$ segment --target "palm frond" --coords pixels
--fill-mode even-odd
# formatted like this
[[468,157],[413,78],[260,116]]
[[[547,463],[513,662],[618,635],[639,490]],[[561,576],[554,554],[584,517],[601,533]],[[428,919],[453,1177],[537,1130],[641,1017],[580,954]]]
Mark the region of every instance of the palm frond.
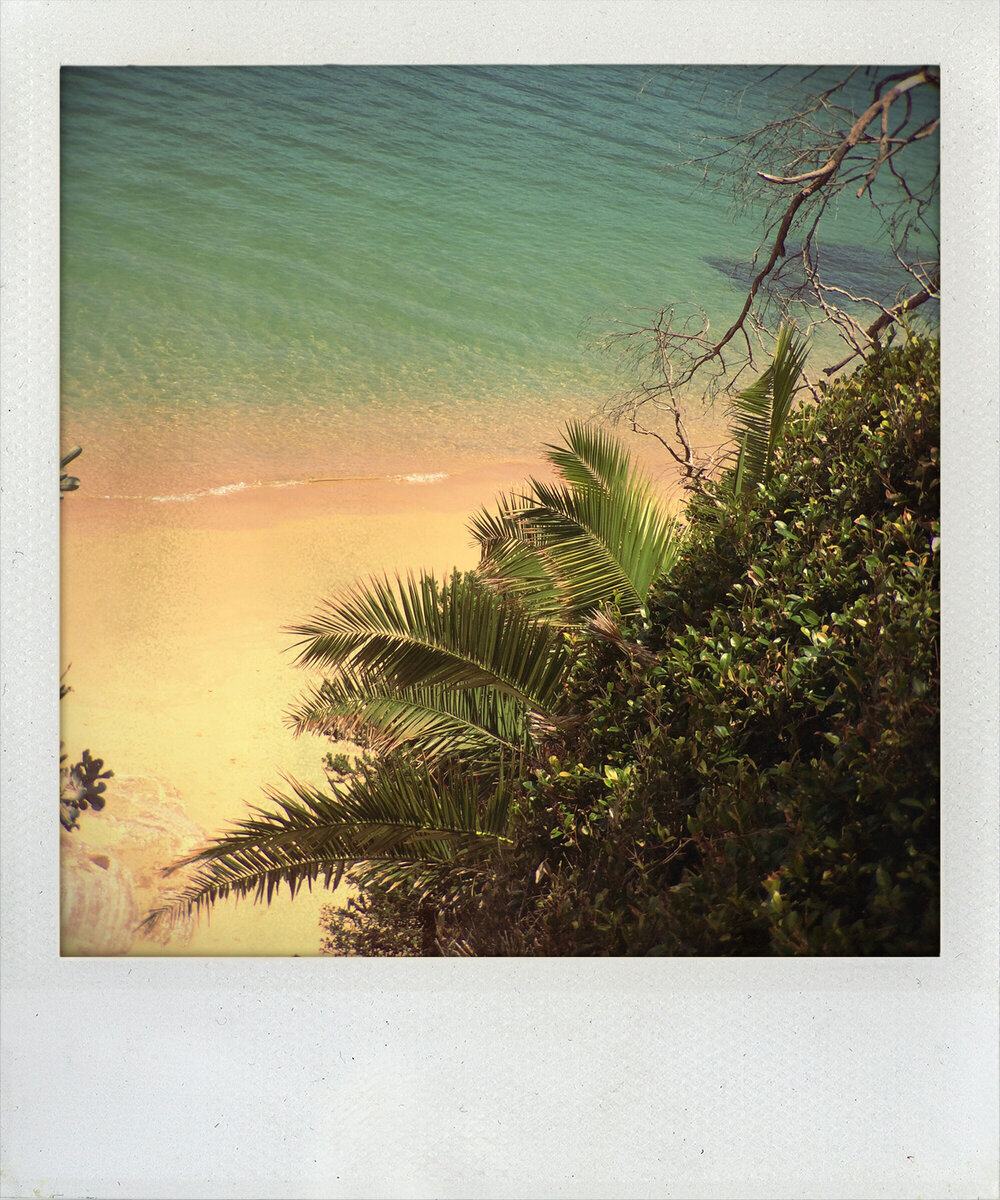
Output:
[[496,510],[483,507],[470,518],[468,527],[483,556],[488,555],[497,547],[518,536],[520,531],[515,514],[530,501],[522,492],[499,492],[494,501]]
[[566,482],[553,485],[532,478],[523,493],[500,498],[499,512],[479,514],[471,526],[482,550],[481,572],[527,605],[540,617],[576,622],[614,598],[626,612],[640,607],[654,578],[672,565],[679,545],[679,526],[658,497],[653,485],[632,462],[622,443],[607,431],[575,422],[567,426],[564,446],[549,446],[547,454]]
[[166,873],[196,868],[186,884],[146,917],[139,929],[150,930],[197,913],[232,895],[268,903],[284,884],[292,897],[321,878],[327,887],[336,887],[347,867],[361,863],[430,864],[469,872],[506,842],[512,791],[509,778],[502,769],[489,785],[456,765],[437,772],[397,756],[362,771],[346,784],[334,785],[330,794],[290,779],[291,794],[269,789],[266,793],[276,809],[257,808],[199,851],[174,864]]
[[559,700],[567,653],[558,632],[471,574],[457,574],[441,584],[429,573],[397,579],[375,578],[356,586],[340,599],[328,603],[307,622],[289,630],[300,637],[298,663],[370,674],[390,681],[396,689],[438,685],[451,688],[493,687],[538,711],[550,712]]
[[563,479],[572,487],[585,489],[590,488],[618,491],[628,488],[638,471],[622,441],[605,428],[579,421],[569,421],[565,428],[563,446],[551,444],[546,447],[546,456],[558,470]]
[[351,742],[381,755],[406,748],[423,759],[433,760],[453,753],[474,760],[486,757],[491,761],[503,752],[518,752],[524,748],[527,729],[524,704],[509,695],[492,688],[453,688],[440,685],[424,685],[400,688],[374,674],[341,671],[307,691],[289,712],[289,722],[296,735],[307,732]]
[[487,878],[481,864],[464,865],[458,861],[441,862],[411,862],[382,860],[362,863],[351,867],[349,880],[362,888],[377,886],[388,892],[405,891],[411,899],[419,903],[430,901],[437,910],[468,902],[480,892]]
[[740,495],[770,478],[774,452],[785,425],[808,351],[808,344],[798,333],[792,322],[783,325],[779,331],[772,362],[758,380],[735,396],[733,402],[733,418],[730,431],[736,443],[728,476],[733,494]]
[[558,618],[563,613],[563,584],[556,567],[547,553],[543,539],[532,534],[519,519],[519,514],[533,503],[530,497],[516,493],[508,494],[500,493],[496,500],[496,512],[483,508],[470,519],[469,528],[479,545],[481,555],[478,573],[487,583],[525,606],[537,617],[547,620]]
[[637,477],[622,491],[610,490],[559,488],[532,480],[538,503],[520,515],[526,531],[543,541],[547,554],[561,577],[569,619],[577,621],[616,596],[624,612],[634,611],[641,606],[655,577],[672,565],[679,545],[679,527],[646,480]]

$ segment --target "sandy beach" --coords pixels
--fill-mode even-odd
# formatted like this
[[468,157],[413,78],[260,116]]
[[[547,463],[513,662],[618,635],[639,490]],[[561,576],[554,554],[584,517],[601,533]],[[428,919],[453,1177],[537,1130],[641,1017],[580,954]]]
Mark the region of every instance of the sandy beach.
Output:
[[[72,759],[86,746],[115,771],[104,813],[82,815],[80,831],[63,835],[64,865],[81,858],[107,894],[119,865],[135,885],[140,909],[158,885],[155,860],[171,842],[136,833],[118,818],[166,803],[189,845],[197,830],[216,833],[251,804],[263,803],[262,786],[280,784],[282,773],[322,784],[321,759],[329,745],[315,738],[294,739],[283,714],[308,679],[295,665],[285,627],[309,614],[319,601],[369,573],[473,566],[476,557],[466,529],[467,517],[482,503],[541,468],[537,463],[504,463],[427,483],[388,480],[249,489],[185,502],[109,501],[74,492],[62,504],[62,660],[72,692],[62,701],[62,735]],[[267,907],[227,901],[197,923],[188,942],[176,937],[168,946],[136,938],[128,954],[257,955],[316,954],[319,947],[318,910],[331,896],[321,888],[290,901],[284,896]],[[63,935],[63,953],[95,953],[94,915],[78,912]]]

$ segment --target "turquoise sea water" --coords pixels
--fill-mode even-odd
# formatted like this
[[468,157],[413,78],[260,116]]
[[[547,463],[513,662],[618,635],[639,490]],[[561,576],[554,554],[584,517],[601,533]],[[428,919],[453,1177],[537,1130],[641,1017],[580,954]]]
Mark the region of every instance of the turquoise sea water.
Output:
[[[531,453],[569,415],[591,413],[629,382],[591,342],[614,322],[670,302],[702,304],[721,326],[741,298],[728,268],[752,252],[759,224],[754,214],[733,217],[728,197],[703,185],[700,166],[663,168],[707,151],[699,135],[723,136],[778,115],[783,77],[764,81],[764,68],[586,67],[341,67],[64,69],[62,81],[62,402],[64,443],[85,444],[88,492],[171,496],[262,480],[403,473],[431,475]],[[881,277],[877,222],[866,204],[845,202],[829,221],[828,239],[866,284]]]

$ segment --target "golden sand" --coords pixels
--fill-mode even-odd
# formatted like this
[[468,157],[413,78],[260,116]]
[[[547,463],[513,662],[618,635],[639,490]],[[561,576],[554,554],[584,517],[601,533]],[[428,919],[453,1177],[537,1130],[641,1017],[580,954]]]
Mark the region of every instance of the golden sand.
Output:
[[[332,596],[362,575],[425,568],[472,567],[476,557],[465,525],[471,512],[540,467],[537,463],[510,463],[431,483],[379,481],[258,489],[173,503],[99,500],[77,491],[62,503],[62,655],[73,691],[62,702],[63,738],[72,757],[87,746],[120,776],[152,776],[178,795],[186,816],[213,833],[263,800],[262,785],[280,784],[282,773],[322,784],[320,761],[328,745],[315,738],[294,739],[282,716],[307,679],[294,665],[286,626],[310,614],[320,598]],[[289,901],[286,893],[268,907],[226,901],[199,922],[190,940],[163,946],[141,938],[132,946],[132,954],[283,955],[318,953],[318,910],[331,896],[321,888]],[[73,836],[100,846],[102,815],[87,815]]]

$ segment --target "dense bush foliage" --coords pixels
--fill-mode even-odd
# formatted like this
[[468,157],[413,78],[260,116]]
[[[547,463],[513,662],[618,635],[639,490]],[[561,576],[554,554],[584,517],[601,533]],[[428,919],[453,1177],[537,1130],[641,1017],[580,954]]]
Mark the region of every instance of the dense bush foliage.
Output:
[[879,354],[850,379],[833,385],[823,403],[792,416],[768,483],[721,509],[708,497],[690,507],[691,530],[673,570],[655,585],[643,614],[620,625],[622,638],[572,634],[575,665],[568,684],[577,720],[525,784],[515,822],[515,846],[503,854],[484,895],[447,931],[444,949],[477,954],[935,954],[938,949],[939,366],[936,345],[910,338],[903,347]]
[[384,957],[410,957],[436,953],[434,938],[436,923],[434,908],[416,902],[411,894],[397,889],[389,889],[348,872],[344,879],[355,890],[342,907],[330,904],[322,906],[320,922],[322,931],[321,953],[343,956]]

